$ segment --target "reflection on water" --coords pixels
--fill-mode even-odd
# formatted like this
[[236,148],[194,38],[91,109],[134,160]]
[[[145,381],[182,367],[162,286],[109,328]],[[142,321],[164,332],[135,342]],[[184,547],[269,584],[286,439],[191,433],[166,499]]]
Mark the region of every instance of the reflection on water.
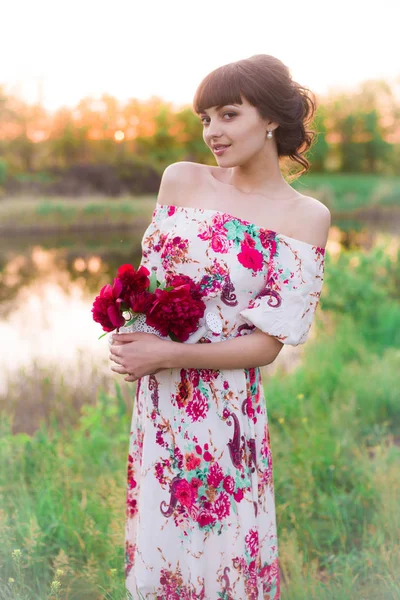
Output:
[[[140,263],[140,242],[142,233],[133,237],[116,233],[108,234],[68,236],[58,239],[15,239],[0,242],[0,366],[0,396],[6,394],[9,377],[22,366],[29,367],[32,361],[67,372],[69,382],[82,377],[82,372],[87,371],[88,378],[94,364],[104,371],[105,375],[123,382],[123,378],[111,371],[108,356],[108,338],[97,339],[103,332],[99,324],[93,321],[91,310],[93,300],[103,285],[111,283],[119,265],[128,262],[138,267]],[[372,248],[376,243],[389,243],[389,251],[395,253],[399,245],[400,238],[398,228],[392,222],[385,228],[381,223],[379,229],[370,225],[366,226],[358,222],[341,222],[332,226],[326,251],[334,257],[345,248]]]
[[[24,253],[7,248],[7,259],[3,258],[3,265],[0,277],[0,366],[0,395],[6,395],[9,379],[23,367],[29,368],[33,360],[39,365],[51,366],[68,374],[68,380],[73,384],[75,378],[82,379],[85,374],[89,376],[94,364],[111,377],[115,377],[109,366],[107,337],[97,340],[103,332],[99,324],[93,322],[91,310],[93,300],[103,285],[111,282],[119,265],[123,262],[129,262],[138,266],[141,254],[134,256],[128,252],[106,252],[106,259],[88,248],[77,253],[76,247],[47,249],[39,245],[30,245]],[[76,365],[79,354],[81,363]]]

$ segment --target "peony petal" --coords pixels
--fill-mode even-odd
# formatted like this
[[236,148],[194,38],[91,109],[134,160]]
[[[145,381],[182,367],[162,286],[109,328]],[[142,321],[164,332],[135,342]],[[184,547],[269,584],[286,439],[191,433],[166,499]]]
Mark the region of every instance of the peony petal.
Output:
[[125,324],[125,320],[123,316],[120,313],[115,305],[112,305],[107,308],[107,314],[111,322],[114,326],[115,327],[120,327],[124,325]]
[[135,274],[135,270],[132,264],[124,264],[119,266],[117,273],[117,277],[121,277],[125,275],[126,273],[133,274],[131,275]]
[[113,283],[112,294],[114,298],[119,298],[123,289],[123,285],[119,278],[115,278]]
[[106,284],[101,290],[100,293],[100,297],[108,297],[112,296],[112,287],[110,284]]

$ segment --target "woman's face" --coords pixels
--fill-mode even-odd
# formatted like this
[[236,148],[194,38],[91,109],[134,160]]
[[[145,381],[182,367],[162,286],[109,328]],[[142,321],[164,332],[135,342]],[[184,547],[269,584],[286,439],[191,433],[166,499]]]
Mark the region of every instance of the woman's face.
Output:
[[[199,114],[203,125],[203,138],[206,144],[212,151],[218,163],[224,168],[236,165],[241,165],[251,160],[257,155],[265,152],[266,142],[271,143],[272,140],[267,140],[266,136],[269,129],[275,129],[276,123],[261,118],[256,108],[252,105],[242,96],[243,104],[228,104],[222,107],[212,107]],[[215,148],[218,144],[230,146],[220,154],[216,153]]]

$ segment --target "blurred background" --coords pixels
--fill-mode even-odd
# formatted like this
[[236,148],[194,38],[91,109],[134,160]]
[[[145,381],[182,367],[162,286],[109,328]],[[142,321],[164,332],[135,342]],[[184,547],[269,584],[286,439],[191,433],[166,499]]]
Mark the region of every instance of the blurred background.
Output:
[[126,464],[135,386],[110,370],[107,338],[98,339],[103,330],[92,319],[91,306],[102,285],[112,282],[120,263],[140,264],[142,236],[151,219],[163,170],[168,164],[184,160],[217,165],[202,138],[202,124],[190,105],[197,86],[208,72],[226,63],[260,53],[273,54],[289,67],[294,80],[314,91],[318,108],[312,128],[319,134],[310,154],[311,170],[291,185],[327,204],[333,216],[327,247],[324,288],[308,344],[284,349],[275,363],[262,369],[272,440],[283,600],[394,600],[400,598],[399,431],[400,313],[399,293],[400,193],[400,72],[397,47],[400,7],[389,2],[275,3],[155,2],[60,2],[15,0],[3,9],[3,27],[0,43],[0,493],[0,599],[124,599],[124,540]]

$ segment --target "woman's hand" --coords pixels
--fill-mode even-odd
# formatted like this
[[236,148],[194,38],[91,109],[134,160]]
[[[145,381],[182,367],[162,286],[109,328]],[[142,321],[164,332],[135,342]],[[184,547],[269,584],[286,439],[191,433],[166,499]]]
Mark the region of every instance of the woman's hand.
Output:
[[149,333],[137,332],[131,333],[120,333],[112,335],[112,343],[110,343],[110,353],[109,358],[115,363],[110,368],[117,373],[128,375],[123,379],[128,382],[133,382],[143,376],[156,373],[166,368],[164,363],[171,351],[171,346],[174,342],[160,339],[157,335]]

